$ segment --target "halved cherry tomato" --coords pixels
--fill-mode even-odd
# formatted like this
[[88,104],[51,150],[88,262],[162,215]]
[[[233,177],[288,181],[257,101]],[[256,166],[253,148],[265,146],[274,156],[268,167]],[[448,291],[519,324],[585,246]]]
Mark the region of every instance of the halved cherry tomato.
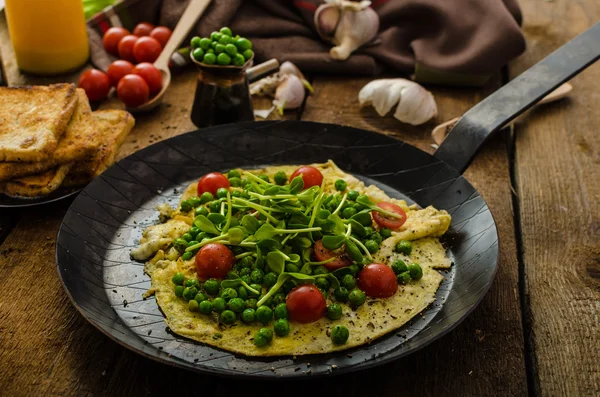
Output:
[[378,202],[377,206],[385,210],[401,215],[401,218],[396,218],[388,217],[376,211],[372,211],[373,218],[380,227],[395,230],[399,229],[405,222],[407,218],[406,213],[398,206],[392,203],[386,202]]
[[196,271],[200,279],[207,279],[212,278],[223,279],[232,268],[235,262],[235,257],[232,251],[225,245],[216,243],[211,243],[202,247],[195,257]]
[[160,71],[152,64],[147,62],[143,62],[135,66],[133,73],[134,73],[140,76],[145,80],[149,87],[150,92],[150,96],[156,95],[162,88],[162,76]]
[[135,63],[136,61],[133,50],[135,45],[138,40],[138,36],[132,35],[127,35],[121,39],[118,45],[118,51],[119,57],[125,60]]
[[301,174],[304,182],[303,190],[309,188],[313,186],[320,186],[323,180],[323,176],[319,170],[311,166],[303,166],[294,171],[290,178],[290,181]]
[[112,63],[107,70],[107,74],[109,78],[111,85],[116,87],[121,78],[128,74],[134,73],[134,66],[131,62],[124,60],[117,60]]
[[172,34],[172,32],[169,28],[162,26],[158,26],[151,31],[150,36],[151,37],[155,38],[160,43],[162,47],[164,47]]
[[205,192],[211,192],[214,196],[219,188],[224,188],[229,189],[230,185],[229,180],[222,174],[217,172],[213,172],[206,175],[202,177],[199,181],[197,190],[198,196]]
[[389,297],[395,294],[398,288],[398,285],[394,271],[389,267],[383,264],[373,263],[364,267],[359,274],[358,283],[359,288],[365,292],[370,297],[384,298]]
[[325,247],[323,245],[321,240],[318,240],[313,247],[315,256],[318,262],[324,261],[334,257],[337,259],[322,265],[331,271],[337,270],[337,269],[351,265],[352,261],[348,258],[343,248],[338,249],[334,251],[329,250]]
[[120,100],[128,107],[137,107],[147,102],[149,98],[149,89],[147,84],[142,77],[134,74],[130,74],[121,78],[117,86],[117,94]]
[[110,81],[108,76],[102,71],[94,69],[91,69],[84,72],[79,79],[78,86],[84,90],[90,101],[98,101],[106,98],[110,89]]
[[152,63],[156,61],[162,50],[161,44],[155,39],[151,37],[140,37],[134,45],[133,50],[133,54],[137,62],[147,62]]
[[126,36],[131,34],[127,29],[120,27],[111,27],[104,33],[103,40],[103,45],[106,51],[112,55],[119,56],[118,46],[119,46],[120,41]]
[[155,26],[151,24],[146,22],[142,22],[137,25],[136,26],[133,31],[133,34],[139,37],[145,36],[149,36],[151,32],[155,27]]
[[310,323],[319,320],[326,313],[326,302],[320,290],[312,284],[306,284],[295,287],[289,294],[286,299],[286,304],[291,320],[301,323]]

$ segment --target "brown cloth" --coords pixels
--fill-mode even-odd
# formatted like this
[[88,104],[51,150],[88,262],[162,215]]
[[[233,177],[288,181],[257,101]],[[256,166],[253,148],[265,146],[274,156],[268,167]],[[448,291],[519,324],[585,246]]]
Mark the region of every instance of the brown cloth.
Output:
[[[376,75],[385,70],[407,74],[423,69],[444,75],[489,76],[525,50],[525,41],[520,29],[521,14],[516,0],[374,0],[371,5],[380,17],[380,31],[375,43],[359,49],[347,60],[340,61],[330,58],[329,51],[332,45],[321,40],[314,27],[314,13],[323,0],[213,0],[198,23],[195,35],[206,36],[224,26],[229,26],[234,32],[252,40],[256,61],[261,62],[271,58],[295,63],[303,72],[318,73]],[[126,0],[114,8],[124,26],[132,29],[135,23],[147,20],[174,28],[189,0]]]

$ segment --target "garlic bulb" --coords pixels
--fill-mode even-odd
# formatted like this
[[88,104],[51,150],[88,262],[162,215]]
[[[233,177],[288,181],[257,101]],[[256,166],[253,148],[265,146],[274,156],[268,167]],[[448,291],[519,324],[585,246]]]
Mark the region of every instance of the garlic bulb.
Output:
[[287,75],[292,74],[298,77],[306,88],[312,93],[314,90],[311,84],[306,79],[303,74],[296,65],[288,61],[286,61],[280,65],[280,73]]
[[284,82],[277,87],[273,103],[277,108],[280,115],[283,115],[283,109],[294,109],[301,106],[305,97],[305,88],[300,79],[295,75],[292,74],[287,76]]
[[397,79],[383,79],[371,81],[360,90],[359,95],[359,102],[362,108],[364,106],[372,105],[380,116],[384,116],[391,110],[393,106],[398,105],[394,114],[394,117],[399,120],[414,125],[421,125],[437,115],[437,106],[433,95],[419,84],[409,80],[399,78]]
[[326,4],[322,4],[317,10],[314,19],[317,30],[320,36],[325,40],[332,42],[337,45],[330,50],[331,57],[338,60],[344,60],[348,58],[353,51],[372,40],[377,34],[379,27],[379,15],[370,7],[371,1],[364,1],[356,2],[344,0],[326,0]]

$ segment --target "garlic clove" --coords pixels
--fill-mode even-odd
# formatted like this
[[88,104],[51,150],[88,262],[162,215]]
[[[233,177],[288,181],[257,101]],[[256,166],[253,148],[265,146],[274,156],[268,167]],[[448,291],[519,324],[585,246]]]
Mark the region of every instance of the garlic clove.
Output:
[[347,59],[353,51],[375,38],[379,29],[379,16],[372,8],[369,7],[356,11],[349,9],[343,9],[341,15],[333,40],[333,43],[337,45],[330,50],[330,54],[334,59],[341,60]]
[[374,92],[380,87],[384,87],[389,85],[393,80],[389,79],[377,79],[379,80],[374,80],[368,83],[360,90],[359,95],[359,103],[361,107],[364,107],[372,104],[373,96]]
[[273,96],[277,88],[286,78],[285,74],[275,73],[250,84],[249,89],[251,95],[264,95]]
[[314,90],[312,86],[304,76],[297,66],[292,63],[288,61],[283,62],[281,65],[279,71],[283,74],[292,74],[298,77],[306,88],[313,94]]
[[[391,87],[388,85],[382,85],[374,90],[372,98],[372,105],[380,116],[385,116],[401,99],[402,89],[400,88]],[[400,86],[397,81],[392,85]]]
[[341,11],[339,7],[335,4],[321,4],[317,9],[314,16],[314,20],[315,26],[319,35],[324,39],[329,41],[333,37],[341,15]]
[[301,106],[305,97],[305,89],[300,79],[294,75],[286,75],[286,80],[277,87],[275,94],[275,98],[273,101],[273,105],[275,105],[280,115],[283,115],[283,109],[294,109]]
[[399,120],[414,125],[421,125],[437,115],[437,106],[432,94],[416,83],[414,83],[406,86],[402,90],[401,95],[402,97],[394,114],[394,117]]

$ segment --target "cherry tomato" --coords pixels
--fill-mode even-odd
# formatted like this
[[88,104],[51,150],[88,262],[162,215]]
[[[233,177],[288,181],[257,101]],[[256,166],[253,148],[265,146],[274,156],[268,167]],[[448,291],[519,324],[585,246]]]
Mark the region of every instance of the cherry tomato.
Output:
[[325,267],[329,270],[332,271],[336,270],[340,268],[348,266],[352,264],[352,262],[346,255],[343,248],[333,251],[329,250],[323,246],[322,241],[318,240],[313,247],[315,256],[318,262],[324,261],[329,259],[335,257],[336,259],[323,265]]
[[235,262],[235,257],[232,251],[225,245],[216,243],[211,243],[202,247],[195,256],[196,272],[201,279],[207,279],[212,278],[223,279],[232,268]]
[[130,62],[136,63],[136,60],[133,50],[135,45],[138,40],[138,36],[132,35],[127,35],[121,39],[118,45],[118,51],[119,57]]
[[394,218],[386,216],[376,211],[372,211],[373,218],[380,227],[395,230],[399,229],[405,222],[407,217],[405,212],[398,206],[392,203],[386,202],[380,202],[376,205],[383,209],[396,214],[401,215],[401,218]]
[[323,176],[319,170],[311,166],[303,166],[299,168],[291,175],[290,180],[291,181],[297,176],[301,175],[304,182],[304,190],[313,186],[320,186],[323,180]]
[[110,65],[107,71],[107,74],[109,78],[111,85],[116,87],[121,78],[128,74],[134,73],[134,65],[126,60],[117,60]]
[[153,65],[150,63],[144,62],[135,66],[133,73],[141,76],[145,80],[148,85],[150,93],[150,97],[156,95],[162,88],[162,76],[160,71]]
[[147,102],[149,98],[149,87],[142,77],[134,74],[129,74],[120,79],[117,88],[117,94],[120,100],[128,107],[137,107]]
[[86,71],[80,76],[78,84],[79,87],[85,90],[86,94],[91,101],[99,101],[107,97],[110,87],[110,81],[108,76],[100,70],[91,69]]
[[222,174],[217,172],[213,172],[206,175],[202,177],[199,181],[197,191],[199,197],[205,192],[209,192],[215,196],[218,189],[223,188],[229,189],[230,185],[229,180]]
[[145,36],[149,36],[151,32],[155,27],[152,24],[145,22],[144,22],[137,24],[133,31],[133,34],[139,37]]
[[162,51],[162,47],[159,42],[155,39],[151,37],[142,37],[138,39],[133,48],[133,54],[135,58],[139,62],[148,62],[153,63],[158,57]]
[[151,31],[150,36],[157,40],[162,45],[160,46],[164,47],[172,34],[172,32],[169,28],[162,26],[158,26]]
[[359,274],[358,283],[359,288],[365,292],[370,297],[384,298],[389,297],[395,294],[398,288],[398,285],[395,273],[391,268],[383,264],[373,263],[364,267]]
[[289,293],[286,299],[286,303],[290,318],[294,321],[301,323],[310,323],[319,320],[326,313],[326,302],[324,296],[318,288],[311,284],[305,284],[296,287]]
[[104,33],[103,42],[104,47],[107,52],[115,56],[119,56],[119,52],[118,48],[120,40],[131,33],[127,29],[120,27],[111,27]]

